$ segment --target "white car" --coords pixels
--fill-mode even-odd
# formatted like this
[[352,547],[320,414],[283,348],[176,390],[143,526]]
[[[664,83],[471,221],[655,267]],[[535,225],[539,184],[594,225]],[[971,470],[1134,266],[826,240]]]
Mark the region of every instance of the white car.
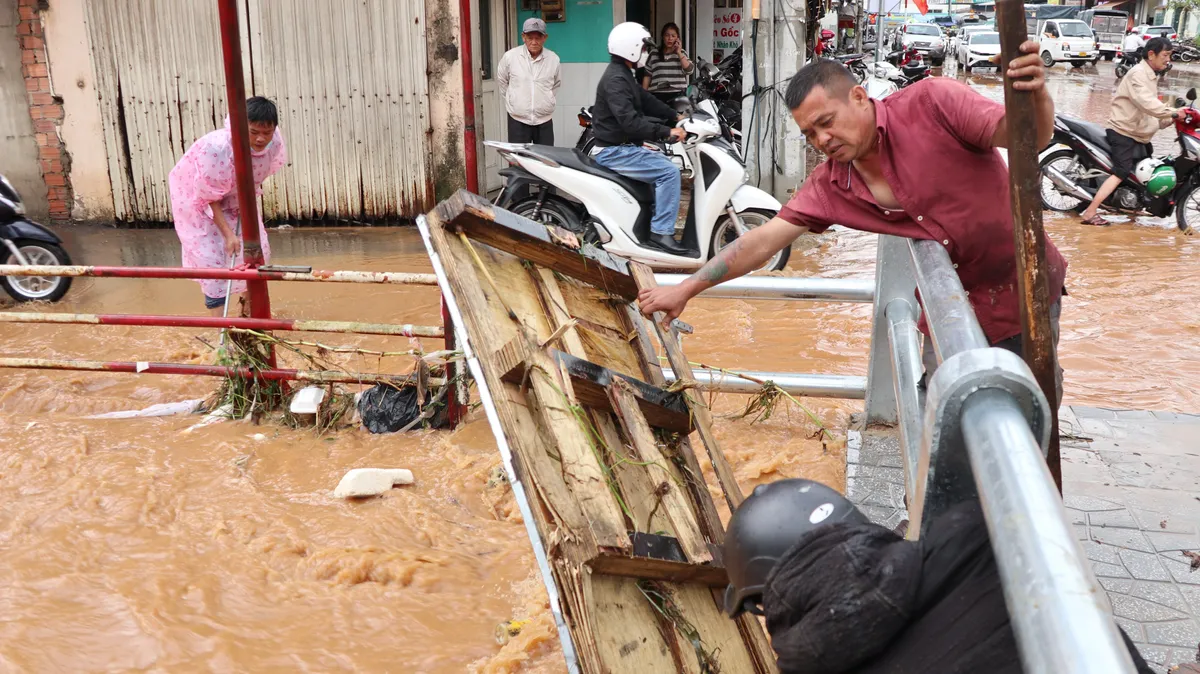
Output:
[[918,24],[914,23],[900,26],[895,49],[915,48],[919,53],[927,54],[939,45],[945,48],[943,33],[940,27],[935,24]]
[[1157,37],[1162,37],[1167,39],[1172,42],[1176,41],[1178,37],[1176,29],[1170,25],[1148,25],[1144,24],[1135,27],[1132,31],[1141,37],[1143,45],[1152,38]]
[[1092,28],[1080,20],[1066,19],[1054,19],[1041,22],[1038,32],[1042,50],[1042,58],[1044,65],[1048,68],[1059,62],[1068,62],[1077,67],[1100,60],[1100,55]]
[[999,66],[990,59],[1001,53],[999,33],[994,31],[974,32],[966,36],[966,41],[961,44],[956,57],[966,72],[971,72],[974,67],[981,66],[996,68]]
[[949,52],[957,58],[962,45],[966,40],[968,36],[975,33],[996,31],[994,26],[989,24],[970,24],[962,27],[957,35],[951,38]]

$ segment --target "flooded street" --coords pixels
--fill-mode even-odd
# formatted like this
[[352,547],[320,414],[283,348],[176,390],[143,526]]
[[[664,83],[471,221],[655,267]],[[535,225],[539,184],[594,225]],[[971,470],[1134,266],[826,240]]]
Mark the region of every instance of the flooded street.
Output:
[[[8,370],[0,374],[0,486],[7,499],[0,517],[0,671],[28,672],[141,670],[168,671],[560,672],[564,667],[528,542],[510,495],[489,478],[501,462],[489,429],[479,410],[458,431],[379,435],[347,429],[320,438],[314,431],[228,422],[185,433],[196,417],[86,421],[85,416],[208,396],[219,380],[172,376]],[[1059,355],[1066,371],[1065,403],[1200,413],[1200,317],[1196,310],[1200,238],[1185,237],[1170,223],[1144,219],[1102,229],[1080,225],[1075,217],[1046,213],[1046,229],[1070,262]],[[691,360],[733,369],[865,375],[871,311],[867,305],[697,300],[682,317],[697,329],[683,344]],[[799,475],[841,486],[844,479],[844,430],[859,401],[805,400],[840,440],[821,444],[803,413],[782,407],[760,424],[732,418],[746,398],[717,396],[718,434],[743,486]],[[209,363],[215,330],[2,324],[0,351],[5,356]],[[439,298],[436,288],[273,282],[272,307],[280,317],[440,325]],[[416,230],[406,229],[272,230],[273,263],[351,270],[430,271]],[[78,279],[65,300],[47,312],[203,314],[202,296],[192,281]],[[68,249],[79,264],[179,265],[178,243],[172,231],[81,228],[65,232]],[[870,278],[874,267],[874,237],[840,230],[797,244],[787,275]],[[1103,123],[1112,93],[1111,65],[1101,64],[1099,73],[1054,67],[1050,87],[1060,110]],[[363,503],[346,503],[328,495],[346,469],[369,466],[410,468],[417,483]],[[412,359],[353,356],[340,361],[348,370],[406,373]],[[407,340],[307,334],[303,338],[393,351],[411,348]],[[1163,88],[1179,96],[1200,80],[1200,74],[1176,72]],[[496,626],[511,620],[530,622],[504,647],[497,643]],[[987,96],[1003,97],[997,78],[970,77],[970,83]],[[1160,152],[1178,151],[1169,129],[1155,139]],[[424,340],[426,350],[440,349],[440,340]]]

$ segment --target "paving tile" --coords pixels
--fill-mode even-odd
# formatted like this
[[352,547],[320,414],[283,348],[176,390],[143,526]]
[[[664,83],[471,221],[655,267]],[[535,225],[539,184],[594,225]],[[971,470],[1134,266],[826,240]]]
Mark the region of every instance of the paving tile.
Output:
[[1114,616],[1115,622],[1122,628],[1123,628],[1132,641],[1140,645],[1146,643],[1146,636],[1141,624],[1135,620],[1126,619],[1118,616]]
[[[1169,608],[1153,602],[1121,594],[1111,594],[1110,599],[1114,615],[1143,623],[1182,620],[1187,618],[1186,614],[1178,610]],[[1150,640],[1154,643],[1164,643],[1159,641]]]
[[1076,525],[1087,525],[1087,512],[1068,507],[1065,510],[1071,524]]
[[1200,552],[1200,536],[1191,534],[1183,534],[1160,531],[1143,532],[1156,550],[1161,552],[1186,550]]
[[1120,528],[1136,530],[1139,528],[1138,524],[1130,513],[1125,509],[1110,511],[1088,512],[1089,525],[1093,528],[1093,537],[1100,535],[1094,530],[1098,527],[1113,528]]
[[1082,434],[1092,437],[1094,441],[1110,441],[1123,439],[1128,433],[1111,425],[1109,421],[1092,418],[1080,418],[1080,426]]
[[1121,529],[1097,527],[1090,528],[1090,540],[1112,546],[1145,552],[1156,552],[1156,549],[1147,538],[1145,533],[1137,529]]
[[1072,526],[1076,540],[1083,541],[1090,540],[1089,530],[1086,524],[1080,523],[1072,523]]
[[1190,561],[1177,552],[1160,553],[1160,560],[1171,576],[1176,582],[1196,586],[1200,586],[1200,571],[1192,571]]
[[1144,625],[1148,644],[1174,646],[1182,648],[1196,648],[1200,641],[1200,629],[1195,620],[1188,619],[1176,621],[1157,623],[1151,623]]
[[1117,419],[1117,413],[1113,410],[1105,408],[1101,408],[1077,406],[1071,406],[1072,410],[1081,421],[1086,418],[1097,419]]
[[1159,667],[1159,671],[1166,666],[1166,662],[1171,656],[1170,649],[1160,646],[1143,645],[1139,644],[1138,649],[1143,658],[1150,664]]
[[1190,649],[1186,648],[1176,648],[1170,649],[1170,653],[1168,658],[1164,665],[1169,668],[1178,665],[1191,662],[1200,662],[1200,656],[1197,655],[1196,649]]
[[1120,549],[1118,553],[1125,567],[1135,579],[1142,580],[1167,581],[1172,579],[1171,573],[1166,570],[1156,554]]
[[1197,532],[1194,523],[1183,517],[1175,517],[1164,512],[1134,507],[1129,509],[1139,524],[1140,528],[1148,532],[1159,532],[1193,534]]
[[1123,565],[1117,565],[1100,562],[1092,562],[1094,576],[1106,578],[1131,579],[1132,577]]
[[1200,586],[1179,585],[1179,589],[1191,608],[1191,613],[1195,616],[1200,616]]
[[1102,577],[1097,579],[1103,588],[1109,593],[1116,592],[1124,594],[1129,594],[1132,589],[1135,582],[1131,579],[1111,578],[1106,578]]
[[1138,652],[1145,658],[1146,663],[1158,668],[1153,672],[1161,672],[1166,665],[1166,661],[1170,660],[1171,654],[1171,649],[1160,646],[1155,646],[1142,644],[1138,644]]
[[1119,510],[1124,510],[1124,506],[1119,503],[1095,497],[1071,493],[1067,493],[1063,498],[1063,502],[1066,507],[1091,512]]
[[1155,420],[1155,416],[1151,411],[1139,410],[1118,410],[1116,413],[1117,418],[1123,420]]
[[1089,540],[1084,540],[1080,543],[1087,559],[1096,562],[1118,565],[1122,563],[1118,553],[1118,548]]
[[902,468],[895,468],[869,464],[864,464],[853,465],[853,473],[850,466],[847,467],[847,477],[864,478],[874,478],[897,484],[904,485],[904,473]]
[[1179,586],[1171,582],[1135,581],[1127,595],[1152,602],[1188,614],[1192,613],[1189,605],[1185,600]]

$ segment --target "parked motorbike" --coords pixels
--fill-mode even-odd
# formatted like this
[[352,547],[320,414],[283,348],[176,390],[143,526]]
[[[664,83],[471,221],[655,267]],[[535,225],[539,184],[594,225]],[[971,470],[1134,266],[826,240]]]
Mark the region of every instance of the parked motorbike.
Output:
[[[63,248],[61,239],[47,228],[26,218],[23,202],[14,187],[4,176],[0,174],[0,240],[3,244],[4,264],[29,266],[36,265],[71,265],[71,260]],[[62,298],[70,288],[72,278],[66,277],[17,276],[2,276],[0,280],[0,285],[17,302],[40,301],[55,302]]]
[[1194,43],[1181,41],[1173,43],[1172,48],[1172,61],[1192,62],[1200,60],[1200,49]]
[[850,53],[835,56],[834,59],[849,69],[860,85],[866,78],[868,73],[865,61],[865,54],[861,53]]
[[[1044,208],[1065,212],[1078,210],[1090,203],[1099,187],[1111,174],[1112,162],[1105,129],[1099,125],[1061,115],[1056,115],[1053,143],[1040,156],[1041,196]],[[1176,100],[1177,107],[1187,106],[1174,124],[1181,150],[1179,157],[1162,158],[1163,163],[1173,167],[1176,177],[1176,187],[1169,193],[1159,196],[1152,196],[1135,174],[1130,174],[1104,203],[1110,208],[1131,213],[1145,212],[1156,217],[1167,217],[1174,209],[1179,230],[1190,233],[1200,228],[1200,111],[1195,108],[1196,92],[1194,88],[1187,92],[1187,101]]]
[[[506,182],[495,203],[499,206],[547,226],[557,226],[576,234],[580,240],[618,255],[645,263],[656,269],[697,269],[744,233],[771,220],[782,206],[767,192],[745,184],[746,170],[738,152],[724,136],[713,101],[699,101],[692,115],[676,124],[688,133],[684,142],[670,147],[682,147],[691,167],[692,190],[681,244],[690,250],[686,255],[675,255],[647,245],[654,208],[654,185],[626,178],[597,164],[590,157],[574,149],[486,141],[485,145],[495,148],[511,166],[500,171]],[[785,247],[763,266],[764,270],[781,270],[789,260],[790,249]]]
[[904,88],[914,83],[930,76],[930,67],[922,63],[919,55],[913,49],[907,50],[898,50],[888,54],[885,61],[875,62],[875,75],[892,83],[898,88]]

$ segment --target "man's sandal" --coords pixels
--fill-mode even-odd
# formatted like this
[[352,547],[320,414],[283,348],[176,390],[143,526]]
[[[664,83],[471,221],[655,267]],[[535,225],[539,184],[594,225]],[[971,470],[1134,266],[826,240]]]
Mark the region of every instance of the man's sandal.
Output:
[[1110,221],[1098,214],[1096,214],[1090,218],[1081,220],[1082,224],[1087,225],[1107,227],[1112,224]]

